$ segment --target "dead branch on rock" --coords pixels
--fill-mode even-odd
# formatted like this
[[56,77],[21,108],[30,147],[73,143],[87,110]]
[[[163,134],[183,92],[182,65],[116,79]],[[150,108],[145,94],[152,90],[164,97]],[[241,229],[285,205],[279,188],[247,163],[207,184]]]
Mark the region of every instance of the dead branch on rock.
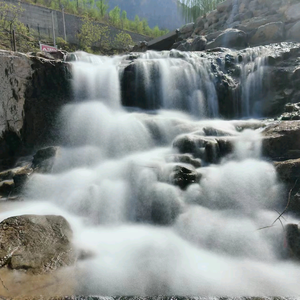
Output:
[[291,202],[291,197],[292,193],[297,185],[299,178],[295,181],[295,182],[292,188],[290,189],[288,199],[286,206],[282,212],[280,214],[277,210],[277,212],[279,215],[273,222],[271,225],[267,226],[258,229],[256,230],[261,230],[274,227],[276,222],[279,220],[284,230],[283,222],[282,224],[281,218],[285,218],[283,216],[286,212],[288,209]]
[[272,225],[273,225],[279,220],[288,209],[291,201],[291,195],[295,188],[298,182],[299,178],[295,181],[293,188],[292,186],[292,188],[289,192],[288,201],[286,206],[282,212],[274,221]]

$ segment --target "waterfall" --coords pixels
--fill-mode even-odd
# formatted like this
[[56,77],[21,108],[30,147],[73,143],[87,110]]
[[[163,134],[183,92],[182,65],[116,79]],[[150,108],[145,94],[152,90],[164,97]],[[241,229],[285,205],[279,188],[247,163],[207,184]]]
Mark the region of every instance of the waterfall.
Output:
[[[140,54],[132,60],[136,69],[131,97],[141,96],[140,101],[146,103],[143,109],[130,109],[121,105],[121,81],[125,72],[122,66],[127,56],[87,58],[90,62],[72,62],[74,90],[74,102],[65,106],[59,116],[62,145],[55,159],[52,174],[34,174],[25,188],[25,201],[10,211],[0,212],[0,219],[19,214],[61,214],[69,221],[74,232],[74,242],[77,248],[89,254],[89,258],[79,261],[72,271],[78,278],[76,294],[113,296],[118,295],[179,295],[226,296],[299,295],[299,267],[284,259],[284,247],[282,227],[278,224],[268,229],[260,229],[271,224],[278,216],[276,209],[281,209],[283,188],[277,178],[274,166],[261,156],[261,137],[259,131],[248,129],[253,124],[249,121],[227,121],[219,119],[218,100],[212,64],[217,54],[185,53],[170,51],[160,53],[150,52]],[[264,71],[262,59],[247,52],[239,62],[242,69],[243,92],[243,116],[250,116],[259,109],[260,98],[255,89]],[[174,184],[181,171],[194,179],[187,187]],[[233,145],[231,150],[221,156],[222,141]],[[216,158],[213,163],[207,159],[207,151],[213,151]],[[182,141],[183,153],[176,146],[175,141]],[[220,58],[219,69],[223,68],[224,55]],[[290,216],[288,222],[296,222]]]
[[262,110],[264,103],[264,101],[267,97],[267,93],[270,89],[268,69],[267,58],[268,52],[262,47],[258,47],[253,49],[247,48],[242,55],[242,60],[240,64],[242,71],[241,77],[242,85],[242,91],[241,95],[242,103],[242,115],[247,117],[251,116],[256,117],[262,117]]

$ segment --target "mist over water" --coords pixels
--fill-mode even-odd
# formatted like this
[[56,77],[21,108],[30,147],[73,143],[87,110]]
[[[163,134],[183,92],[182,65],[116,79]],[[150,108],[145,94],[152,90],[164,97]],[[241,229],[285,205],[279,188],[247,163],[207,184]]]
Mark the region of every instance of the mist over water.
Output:
[[[219,115],[208,73],[200,77],[189,68],[185,69],[186,77],[175,78],[176,63],[160,56],[156,62],[161,70],[164,110],[131,112],[121,107],[119,74],[118,70],[122,57],[110,58],[94,58],[93,64],[80,62],[73,64],[75,101],[62,109],[59,122],[63,125],[61,135],[66,145],[59,150],[51,174],[35,174],[25,188],[26,200],[23,206],[0,214],[1,221],[9,216],[26,213],[49,214],[61,214],[69,221],[74,231],[74,243],[80,249],[90,254],[89,258],[78,262],[76,269],[79,281],[77,294],[94,295],[177,295],[232,296],[300,295],[300,267],[284,258],[283,230],[279,222],[274,227],[263,230],[258,229],[272,224],[278,215],[275,209],[281,209],[281,195],[284,187],[278,182],[273,165],[261,158],[261,138],[259,132],[247,129],[241,131],[236,121],[226,121],[206,118]],[[187,165],[201,175],[201,179],[183,190],[171,183],[170,175],[175,165],[188,166],[173,159],[179,154],[172,146],[173,139],[184,134],[196,134],[204,137],[208,127],[235,139],[233,153],[222,158],[219,164],[212,164],[202,161],[202,167]],[[166,81],[173,82],[174,87],[189,83],[187,98],[199,93],[192,116],[177,110],[179,101],[175,94],[163,88]],[[151,80],[144,67],[144,80],[151,94]],[[141,70],[146,59],[157,54],[147,52],[140,60]],[[289,217],[288,222],[296,221]]]

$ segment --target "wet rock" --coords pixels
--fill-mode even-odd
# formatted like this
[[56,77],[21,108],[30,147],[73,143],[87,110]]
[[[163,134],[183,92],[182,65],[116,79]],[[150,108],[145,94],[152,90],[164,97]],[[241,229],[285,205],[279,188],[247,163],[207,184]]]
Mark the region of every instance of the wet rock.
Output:
[[0,70],[1,110],[0,117],[1,121],[0,130],[0,154],[3,158],[7,157],[18,156],[23,151],[32,150],[33,146],[38,146],[54,140],[58,138],[56,130],[56,117],[62,106],[68,102],[72,96],[69,65],[66,63],[45,58],[13,52],[0,50]]
[[148,50],[148,42],[146,41],[140,41],[138,44],[133,47],[132,52],[144,52]]
[[282,122],[277,122],[268,126],[262,131],[263,139],[263,154],[268,157],[274,160],[282,160],[291,158],[291,152],[300,150],[300,121],[280,121]]
[[276,42],[284,40],[285,36],[285,27],[283,22],[272,22],[274,23],[269,23],[265,25],[260,26],[250,40],[250,44],[255,45],[261,45],[273,42]]
[[200,168],[202,164],[200,159],[195,158],[190,154],[176,154],[174,155],[173,155],[168,158],[168,162],[176,162],[180,163],[189,164],[196,168]]
[[33,155],[32,168],[36,171],[37,171],[41,173],[50,173],[52,170],[53,165],[55,157],[58,153],[59,147],[51,146],[52,147],[48,147],[38,150],[34,156]]
[[203,36],[196,36],[195,38],[191,38],[181,41],[183,42],[178,42],[173,45],[173,48],[178,50],[181,51],[201,51],[205,50],[206,44],[207,42],[205,37]]
[[285,226],[285,237],[287,252],[288,257],[291,258],[298,260],[300,259],[300,230],[298,225],[296,224],[289,224]]
[[0,183],[0,196],[4,196],[5,197],[9,195],[15,196],[14,195],[19,193],[27,180],[32,173],[34,171],[31,169],[29,164],[23,165],[25,166],[9,169],[0,173],[0,179],[3,183]]
[[290,120],[300,120],[300,103],[287,103],[284,108],[284,112],[279,118],[279,120],[285,121]]
[[231,136],[232,134],[232,132],[227,131],[218,129],[213,127],[205,127],[204,126],[203,131],[206,136]]
[[0,262],[2,267],[6,266],[12,269],[21,269],[36,274],[51,271],[61,267],[73,265],[76,260],[76,255],[72,243],[72,231],[67,221],[62,216],[56,216],[23,215],[6,219],[0,223]]
[[18,167],[10,169],[0,172],[0,181],[6,180],[10,180],[14,178],[14,176],[21,173],[25,170],[31,169],[30,168],[29,164],[28,164],[22,167]]
[[248,43],[248,37],[246,33],[244,31],[236,29],[227,29],[221,34],[213,41],[207,44],[206,49],[210,49],[218,47],[225,47],[239,49],[247,47]]
[[171,172],[170,177],[170,182],[175,185],[180,187],[180,188],[184,190],[191,184],[195,183],[199,183],[201,176],[200,174],[196,172],[196,170],[187,166],[178,165],[173,168],[172,174]]
[[190,51],[200,51],[205,50],[207,41],[205,37],[203,36],[198,36],[194,38],[192,42],[190,47]]
[[17,193],[21,192],[22,189],[30,177],[30,176],[33,172],[33,169],[31,168],[25,167],[19,172],[15,174],[13,178],[14,184],[14,193],[15,193],[19,194]]
[[[299,157],[299,158],[286,160],[284,161],[274,162],[274,165],[279,176],[281,180],[288,182],[293,182],[299,177],[300,177],[300,149],[299,150],[293,154],[298,157]],[[292,153],[290,153],[290,156],[292,156]]]
[[14,188],[14,181],[12,180],[5,180],[0,182],[0,195],[3,196],[7,196],[12,193],[12,192]]
[[197,158],[199,158],[209,163],[214,163],[218,162],[220,158],[232,152],[233,148],[233,143],[234,137],[206,137],[195,134],[185,134],[187,135],[182,135],[176,138],[173,143],[173,147],[177,149],[181,153],[188,153],[192,154]]

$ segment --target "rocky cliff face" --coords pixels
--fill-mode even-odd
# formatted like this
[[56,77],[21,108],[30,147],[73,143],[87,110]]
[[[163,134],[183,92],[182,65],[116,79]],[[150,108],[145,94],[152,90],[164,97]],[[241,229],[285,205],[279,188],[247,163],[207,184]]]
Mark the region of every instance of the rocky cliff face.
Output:
[[226,0],[218,5],[217,9],[202,17],[199,17],[195,23],[188,24],[182,27],[179,32],[177,43],[174,44],[173,48],[190,51],[196,49],[191,49],[191,45],[198,36],[203,36],[207,42],[205,46],[199,46],[196,50],[210,49],[217,47],[244,48],[249,45],[252,46],[268,44],[273,42],[292,41],[300,41],[300,4],[295,1],[278,0],[274,1],[266,0]]
[[1,120],[0,129],[1,136],[0,145],[0,153],[3,167],[7,164],[6,158],[12,158],[19,153],[27,149],[32,149],[38,145],[43,145],[56,138],[55,133],[54,124],[59,108],[69,100],[71,95],[69,70],[68,65],[61,62],[52,61],[34,56],[5,51],[0,51],[0,83],[1,97],[0,116]]

